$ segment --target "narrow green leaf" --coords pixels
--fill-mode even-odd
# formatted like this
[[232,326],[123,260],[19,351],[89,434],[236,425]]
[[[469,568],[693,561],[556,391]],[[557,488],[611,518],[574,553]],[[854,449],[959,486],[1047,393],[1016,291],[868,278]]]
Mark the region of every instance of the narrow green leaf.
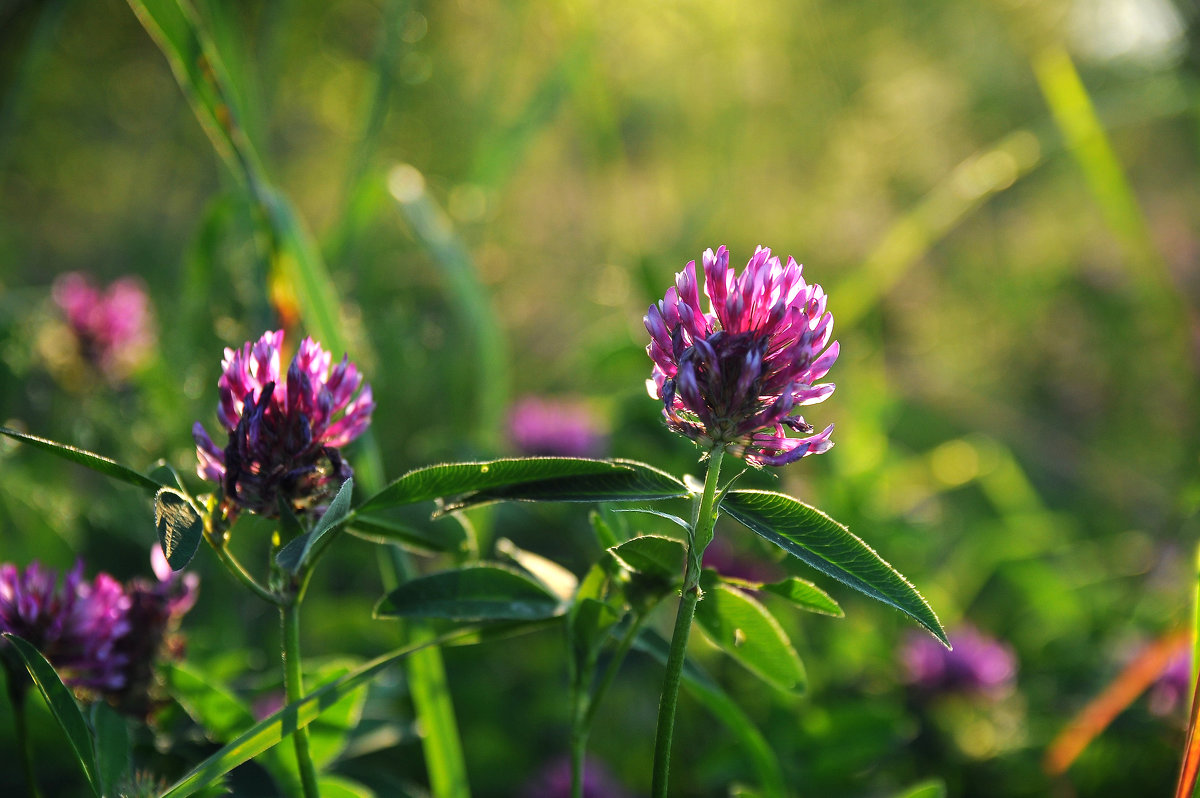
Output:
[[289,704],[248,730],[201,763],[165,792],[160,798],[183,798],[219,781],[230,770],[269,749],[296,730],[305,727],[344,697],[368,682],[392,664],[426,647],[439,645],[478,631],[473,627],[464,627],[440,636],[401,648],[375,659],[336,681],[316,689],[300,701]]
[[814,584],[798,577],[792,576],[778,582],[760,585],[759,589],[782,597],[790,601],[794,604],[810,612],[838,617],[844,617],[844,612],[835,600]]
[[297,573],[311,561],[316,559],[333,538],[330,532],[341,529],[349,514],[353,487],[353,478],[347,478],[312,531],[294,539],[281,549],[276,556],[276,563],[285,570],[293,574]]
[[453,552],[462,551],[468,539],[461,524],[445,523],[438,523],[424,527],[411,526],[389,519],[376,516],[365,516],[354,513],[347,525],[351,534],[376,543],[394,543],[423,552],[432,553]]
[[599,510],[592,510],[589,514],[589,520],[596,535],[596,537],[602,548],[607,549],[617,545],[624,539],[619,537],[612,527],[607,521]]
[[704,594],[696,609],[695,620],[706,636],[730,656],[771,686],[786,692],[802,693],[807,688],[807,678],[803,664],[778,621],[757,601],[741,590],[715,580],[715,572],[708,571],[703,582]]
[[95,738],[95,753],[103,796],[117,796],[119,787],[126,778],[131,764],[130,738],[127,720],[103,701],[96,701],[91,708],[91,723]]
[[319,775],[318,784],[321,798],[375,798],[376,794],[373,790],[351,779],[332,774]]
[[767,491],[741,490],[728,493],[720,509],[756,533],[815,568],[874,599],[900,610],[948,645],[946,635],[936,615],[915,587],[857,536],[822,512],[786,495]]
[[6,427],[0,426],[0,434],[44,450],[115,479],[149,490],[158,490],[163,484],[115,461],[97,454],[65,444],[25,433]]
[[178,491],[164,487],[159,490],[155,497],[155,523],[161,548],[172,570],[177,571],[182,569],[191,561],[198,547],[204,531],[203,521],[187,498]]
[[[726,694],[706,672],[690,659],[685,659],[682,675],[682,685],[689,694],[698,701],[732,733],[742,748],[757,775],[762,794],[768,798],[783,798],[786,792],[782,771],[777,757],[765,738],[736,702]],[[634,644],[635,648],[651,656],[661,664],[666,664],[670,643],[652,630],[646,629],[638,634]]]
[[380,600],[375,607],[375,617],[418,617],[463,621],[543,619],[560,615],[564,608],[558,598],[544,586],[516,570],[497,564],[480,564],[419,577],[406,582]]
[[665,472],[635,461],[564,458],[513,458],[481,462],[457,463],[426,467],[408,473],[362,504],[361,511],[414,503],[439,498],[457,496],[462,498],[447,507],[447,511],[503,500],[560,501],[639,500],[685,496],[687,491],[683,484]]
[[668,583],[675,583],[682,579],[686,554],[686,546],[680,541],[669,537],[653,535],[646,535],[633,538],[607,550],[622,566],[628,570],[655,578]]
[[51,712],[66,735],[77,760],[81,765],[93,793],[98,797],[102,794],[91,734],[86,721],[70,690],[63,684],[53,667],[37,649],[27,641],[7,632],[2,635],[13,647],[24,662],[29,673]]

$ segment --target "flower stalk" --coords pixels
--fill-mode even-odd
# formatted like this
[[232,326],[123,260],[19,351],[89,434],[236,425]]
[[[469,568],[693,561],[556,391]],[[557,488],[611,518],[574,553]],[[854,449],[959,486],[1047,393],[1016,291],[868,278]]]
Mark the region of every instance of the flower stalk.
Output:
[[666,798],[668,791],[668,780],[673,733],[679,688],[691,627],[697,604],[701,597],[700,585],[701,565],[704,550],[712,539],[716,515],[716,490],[725,449],[717,447],[710,455],[703,493],[697,506],[690,534],[681,599],[670,646],[660,701],[655,746],[651,795],[655,798]]
[[[282,653],[286,699],[290,705],[299,701],[305,696],[303,684],[299,637],[299,601],[291,600],[280,604],[283,643]],[[297,762],[297,766],[305,798],[319,798],[319,790],[316,773],[309,746],[308,728],[297,728],[292,734]]]

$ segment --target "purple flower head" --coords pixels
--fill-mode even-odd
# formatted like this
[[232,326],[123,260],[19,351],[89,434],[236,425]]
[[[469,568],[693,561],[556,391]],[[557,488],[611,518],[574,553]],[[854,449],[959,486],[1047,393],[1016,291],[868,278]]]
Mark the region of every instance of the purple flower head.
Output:
[[[550,763],[526,785],[521,794],[522,798],[571,798],[571,772],[569,759],[563,758]],[[601,763],[589,757],[585,763],[583,774],[583,787],[582,791],[584,798],[629,798],[629,793],[622,789]]]
[[[652,397],[662,400],[668,427],[707,448],[722,447],[756,465],[780,466],[831,448],[832,424],[817,435],[796,409],[825,400],[835,390],[833,383],[819,383],[838,357],[839,343],[829,344],[834,319],[826,309],[826,296],[820,285],[805,283],[801,266],[789,257],[785,266],[765,248],[759,246],[739,278],[731,271],[725,246],[703,254],[704,288],[710,311],[702,310],[695,261],[689,262],[660,302],[651,306],[643,321],[652,338],[647,350],[655,365],[647,385]],[[788,431],[800,433],[801,437],[788,437]]]
[[583,404],[564,400],[527,397],[516,403],[511,410],[508,418],[509,436],[516,449],[526,455],[577,457],[597,457],[603,455],[607,445],[606,436],[592,415]]
[[906,682],[925,693],[949,693],[953,692],[995,694],[1004,692],[1014,683],[1016,671],[1016,658],[1010,647],[981,633],[970,625],[964,625],[948,637],[954,649],[949,651],[939,642],[925,635],[913,633],[908,636],[901,650]]
[[195,604],[199,578],[195,573],[172,573],[159,547],[154,545],[151,555],[151,563],[157,578],[153,580],[139,578],[131,581],[126,589],[129,600],[127,633],[117,641],[116,648],[127,660],[125,685],[111,696],[120,709],[132,715],[146,717],[154,707],[154,667],[160,659],[178,659],[182,657],[183,640],[176,634],[181,618]]
[[284,377],[280,370],[283,330],[265,333],[256,343],[246,343],[240,350],[226,349],[219,389],[218,419],[229,435],[225,449],[218,448],[199,421],[192,427],[198,455],[198,475],[221,485],[227,503],[268,516],[277,515],[277,501],[281,496],[301,512],[329,497],[353,473],[337,451],[365,431],[374,408],[372,393],[355,366],[346,359],[331,367],[331,355],[310,338],[304,338]]
[[119,649],[118,642],[131,629],[128,614],[130,601],[120,584],[106,574],[100,573],[92,583],[82,579],[83,565],[80,560],[59,585],[57,572],[33,562],[23,572],[11,564],[0,565],[0,631],[18,635],[36,647],[50,661],[68,686],[102,693],[121,689],[127,684],[128,655]]
[[115,281],[105,290],[96,287],[87,275],[77,272],[71,272],[60,276],[53,284],[52,295],[76,338],[82,356],[112,379],[119,380],[129,375],[142,362],[154,343],[155,338],[151,321],[150,301],[142,284],[134,278],[122,278]]

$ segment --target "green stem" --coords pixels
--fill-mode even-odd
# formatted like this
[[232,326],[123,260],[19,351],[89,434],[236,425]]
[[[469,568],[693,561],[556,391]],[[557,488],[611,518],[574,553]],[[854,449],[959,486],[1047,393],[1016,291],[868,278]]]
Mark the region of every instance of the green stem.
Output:
[[209,515],[205,521],[205,536],[218,558],[230,573],[261,599],[275,605],[281,605],[280,598],[274,593],[261,585],[245,568],[228,549],[228,542],[225,529]]
[[[283,633],[283,646],[282,653],[284,668],[284,678],[287,703],[292,704],[302,699],[304,695],[299,642],[299,607],[296,601],[287,601],[280,605]],[[292,733],[298,769],[305,798],[320,798],[316,772],[309,748],[308,728],[299,728]]]
[[718,447],[710,456],[703,494],[697,509],[690,538],[681,599],[668,657],[659,708],[652,781],[652,798],[665,798],[668,794],[668,781],[673,730],[682,671],[692,622],[700,595],[699,585],[703,552],[711,540],[715,517],[715,495],[724,450]]
[[586,719],[589,713],[589,702],[587,698],[587,686],[594,672],[594,660],[585,671],[577,676],[572,690],[573,696],[573,710],[570,742],[571,798],[583,798],[583,782],[586,747],[590,729]]
[[649,612],[649,607],[645,613],[635,615],[631,621],[629,626],[619,643],[609,663],[601,682],[588,703],[587,711],[583,720],[585,729],[590,730],[597,711],[607,691],[614,681],[616,676],[625,657],[631,648]]

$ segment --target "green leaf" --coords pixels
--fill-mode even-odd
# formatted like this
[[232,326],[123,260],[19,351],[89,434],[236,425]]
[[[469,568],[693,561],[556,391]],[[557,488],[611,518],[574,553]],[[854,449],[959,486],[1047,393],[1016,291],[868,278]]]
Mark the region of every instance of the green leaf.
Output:
[[174,663],[166,665],[164,672],[170,693],[179,703],[190,717],[206,730],[213,739],[220,741],[228,739],[239,731],[254,723],[254,715],[226,687],[214,681],[211,675],[197,672],[185,663]]
[[916,588],[857,536],[822,512],[784,494],[754,490],[731,491],[722,502],[721,510],[761,536],[820,571],[877,600],[902,611],[948,645],[946,635],[936,615]]
[[315,560],[335,537],[329,533],[341,529],[349,514],[353,485],[353,478],[347,478],[312,531],[292,540],[276,554],[276,563],[285,570],[293,574],[297,573],[311,561]]
[[[366,686],[364,682],[355,689],[348,692],[321,714],[309,728],[310,744],[310,753],[319,771],[333,763],[345,748],[349,733],[358,726],[366,698]],[[353,671],[351,665],[343,661],[325,664],[307,677],[319,685],[331,683]]]
[[584,661],[607,639],[609,631],[620,619],[619,614],[609,605],[596,599],[586,598],[575,602],[568,616],[567,627],[568,637],[578,659]]
[[602,548],[608,549],[619,544],[624,538],[618,536],[616,532],[599,510],[592,510],[589,514],[589,519],[596,537]]
[[127,720],[103,701],[98,701],[91,706],[91,722],[95,737],[95,753],[103,796],[117,796],[119,787],[126,778],[131,764],[130,738]]
[[544,586],[514,569],[495,564],[480,564],[423,576],[406,582],[382,598],[375,607],[375,617],[417,617],[464,621],[501,620],[528,620],[549,618],[561,614],[563,607],[558,598]]
[[792,576],[778,582],[763,584],[757,589],[783,597],[798,606],[810,612],[837,617],[844,617],[844,612],[835,600],[824,591],[812,583],[799,577]]
[[115,479],[149,490],[158,490],[163,484],[117,462],[97,454],[65,444],[25,433],[6,427],[0,426],[0,434],[44,450]]
[[424,648],[443,644],[476,632],[474,627],[466,627],[449,633],[401,648],[375,659],[336,681],[318,688],[299,701],[290,704],[249,729],[193,769],[163,794],[160,798],[183,798],[217,782],[232,769],[271,748],[297,729],[306,727],[345,696],[360,688],[392,664]]
[[640,500],[686,496],[687,488],[675,478],[650,466],[633,461],[566,458],[515,458],[489,461],[437,465],[411,471],[362,504],[360,510],[377,509],[460,495],[460,500],[449,505],[445,512],[503,500],[554,501]]
[[102,792],[91,734],[86,721],[70,690],[63,684],[53,667],[37,649],[27,641],[7,632],[2,635],[13,647],[22,659],[34,683],[60,726],[66,735],[77,760],[80,764],[94,794],[99,797]]
[[320,795],[324,798],[375,798],[376,793],[369,788],[351,779],[332,774],[319,775],[318,783]]
[[500,538],[495,545],[497,551],[513,561],[549,589],[563,602],[570,601],[578,586],[579,580],[570,570],[552,560],[535,553],[522,549],[506,538]]
[[359,515],[354,513],[348,523],[350,533],[367,540],[378,543],[393,543],[424,552],[437,553],[462,551],[468,539],[462,525],[451,523],[437,523],[424,527],[416,527],[381,517]]
[[726,653],[771,686],[786,692],[802,693],[807,688],[807,678],[803,664],[778,621],[757,601],[743,591],[717,581],[714,572],[706,571],[702,580],[704,594],[696,609],[695,620],[706,635]]
[[155,496],[155,523],[161,548],[172,570],[178,571],[187,566],[195,554],[203,535],[204,527],[203,520],[196,512],[190,501],[178,491],[165,487],[159,490]]
[[947,792],[945,783],[941,779],[933,778],[911,786],[895,794],[894,798],[945,798]]
[[669,537],[653,535],[646,535],[633,538],[607,550],[625,569],[672,584],[682,580],[687,547],[680,541]]
[[[759,780],[763,795],[772,798],[783,798],[786,792],[782,771],[777,757],[765,738],[736,702],[726,694],[706,672],[690,659],[685,659],[682,674],[682,685],[689,695],[698,701],[732,733],[744,751]],[[634,643],[635,648],[648,654],[661,664],[666,664],[669,652],[669,643],[654,631],[646,629],[639,633]]]

